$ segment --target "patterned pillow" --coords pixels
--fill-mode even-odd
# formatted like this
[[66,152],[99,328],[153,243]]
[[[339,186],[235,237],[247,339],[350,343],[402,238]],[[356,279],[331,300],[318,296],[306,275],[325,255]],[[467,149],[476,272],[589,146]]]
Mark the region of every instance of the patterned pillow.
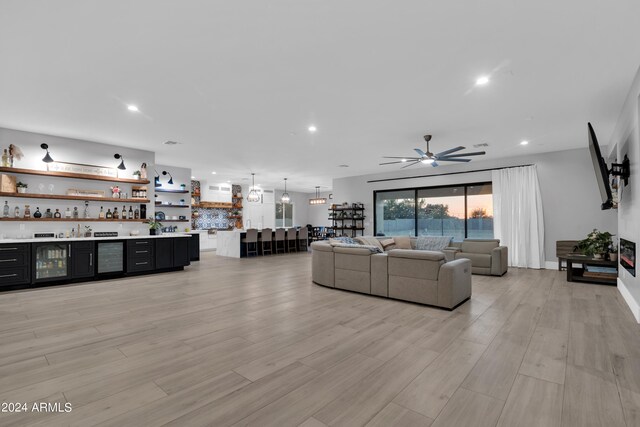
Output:
[[333,246],[335,246],[342,243],[347,244],[359,244],[355,240],[350,237],[342,236],[344,237],[339,237],[331,238],[329,239],[329,243]]
[[418,236],[416,244],[416,249],[418,250],[441,251],[448,246],[453,238],[452,236]]
[[395,248],[396,244],[394,239],[392,238],[387,238],[389,239],[384,239],[380,240],[380,244],[382,245],[383,249],[385,252]]
[[368,249],[372,254],[375,253],[380,253],[384,252],[378,247],[373,245],[362,245],[357,243],[353,244],[343,243],[338,243],[332,246],[335,246],[333,247],[353,248],[357,248]]
[[370,236],[363,236],[361,237],[357,237],[355,240],[360,243],[364,245],[369,245],[378,247],[381,251],[384,251],[383,247],[378,239],[374,237]]

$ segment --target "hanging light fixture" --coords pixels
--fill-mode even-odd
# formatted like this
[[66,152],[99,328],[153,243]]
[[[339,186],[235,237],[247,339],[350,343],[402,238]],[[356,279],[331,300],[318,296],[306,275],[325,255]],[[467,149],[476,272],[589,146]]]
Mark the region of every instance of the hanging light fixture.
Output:
[[246,198],[248,202],[256,202],[260,201],[260,196],[256,190],[255,189],[255,173],[252,173],[252,186],[250,189],[249,193]]
[[154,187],[156,187],[157,188],[162,186],[161,182],[160,181],[160,177],[157,171],[157,170],[154,169],[155,173],[154,182]]
[[46,154],[42,160],[43,162],[48,163],[54,162],[54,161],[50,155],[49,151],[48,150],[48,145],[44,143],[39,146],[43,149],[46,150]]
[[121,170],[126,170],[126,167],[124,163],[124,159],[123,156],[117,153],[114,156],[115,159],[120,159],[121,161],[120,165],[117,168]]
[[281,202],[284,203],[289,203],[290,201],[290,197],[287,191],[287,178],[284,178],[285,188],[285,190],[281,197]]
[[169,185],[173,185],[173,181],[172,176],[169,172],[165,171],[162,172],[162,173],[164,176],[169,175],[170,177],[169,181],[168,182]]
[[311,205],[315,205],[326,204],[328,199],[320,197],[319,186],[315,186],[315,198],[313,198],[309,199],[309,204]]

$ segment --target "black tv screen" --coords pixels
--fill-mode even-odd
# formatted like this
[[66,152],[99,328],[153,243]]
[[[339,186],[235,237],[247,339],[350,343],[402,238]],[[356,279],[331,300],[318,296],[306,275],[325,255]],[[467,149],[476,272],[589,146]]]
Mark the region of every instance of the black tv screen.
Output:
[[621,238],[620,241],[620,264],[631,274],[635,277],[635,265],[636,247],[635,243]]
[[589,143],[589,148],[598,186],[602,201],[601,208],[604,210],[613,208],[613,200],[612,193],[609,181],[609,175],[606,163],[603,158],[601,152],[596,136],[591,123],[588,123]]

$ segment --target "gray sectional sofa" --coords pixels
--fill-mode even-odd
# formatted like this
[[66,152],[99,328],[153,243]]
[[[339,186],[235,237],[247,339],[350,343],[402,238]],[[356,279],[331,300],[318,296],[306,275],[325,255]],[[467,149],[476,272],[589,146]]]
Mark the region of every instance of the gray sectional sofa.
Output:
[[504,275],[508,269],[508,248],[500,245],[500,239],[466,239],[461,242],[452,242],[449,247],[443,249],[446,259],[451,260],[466,258],[471,260],[472,264],[472,273],[476,274],[500,276]]
[[471,260],[461,259],[445,262],[445,257],[443,252],[402,249],[393,249],[384,253],[372,253],[368,248],[333,246],[325,241],[312,243],[312,280],[319,285],[441,307],[451,310],[471,297]]

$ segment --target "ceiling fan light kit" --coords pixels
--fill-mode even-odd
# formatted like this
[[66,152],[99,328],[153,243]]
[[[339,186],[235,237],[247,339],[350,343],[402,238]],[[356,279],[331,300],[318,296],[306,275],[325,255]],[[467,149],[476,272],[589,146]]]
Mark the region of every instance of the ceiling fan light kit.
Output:
[[419,164],[429,164],[433,167],[439,166],[439,162],[447,161],[448,162],[469,162],[472,160],[465,157],[482,155],[487,154],[483,151],[462,153],[458,152],[467,148],[463,146],[455,147],[435,154],[430,151],[430,141],[433,136],[428,134],[423,137],[427,144],[427,148],[426,152],[418,148],[414,148],[414,150],[420,157],[392,157],[388,156],[382,157],[388,159],[399,159],[393,161],[380,163],[380,165],[385,165],[403,163],[407,164],[401,168],[405,168]]

